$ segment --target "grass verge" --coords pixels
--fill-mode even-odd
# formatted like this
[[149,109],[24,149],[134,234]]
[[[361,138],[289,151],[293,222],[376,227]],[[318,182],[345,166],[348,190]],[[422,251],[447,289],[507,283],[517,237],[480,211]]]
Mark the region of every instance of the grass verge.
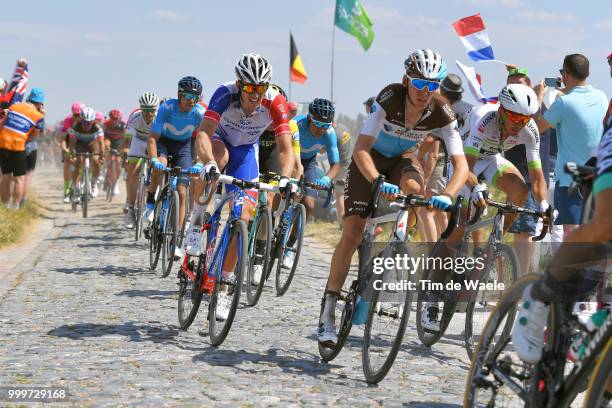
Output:
[[38,217],[39,214],[35,199],[29,198],[25,205],[18,210],[8,209],[0,205],[0,248],[2,248],[15,243],[22,239],[27,228],[34,219]]

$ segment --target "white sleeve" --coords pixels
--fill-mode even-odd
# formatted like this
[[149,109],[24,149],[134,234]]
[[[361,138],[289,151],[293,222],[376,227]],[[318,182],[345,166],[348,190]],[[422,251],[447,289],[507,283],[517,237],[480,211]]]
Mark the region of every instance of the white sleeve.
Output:
[[360,134],[371,136],[377,138],[378,134],[382,129],[383,123],[386,117],[386,112],[378,102],[374,102],[372,106],[372,111],[366,118],[362,129]]
[[526,155],[528,167],[529,169],[536,168],[541,168],[541,162],[539,152],[540,139],[539,134],[538,128],[533,119],[532,119],[522,131],[521,131],[523,135],[522,139],[525,145]]
[[457,121],[453,120],[452,122],[445,126],[441,128],[434,130],[432,133],[443,140],[444,142],[449,156],[458,155],[464,155],[462,142],[461,137],[457,129]]

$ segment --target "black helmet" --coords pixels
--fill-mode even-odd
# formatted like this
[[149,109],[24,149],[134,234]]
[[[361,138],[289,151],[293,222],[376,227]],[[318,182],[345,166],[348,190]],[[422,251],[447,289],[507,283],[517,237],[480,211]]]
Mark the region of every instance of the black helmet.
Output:
[[309,113],[315,120],[319,120],[323,122],[331,123],[333,121],[335,113],[335,109],[331,101],[321,98],[315,98],[309,105]]
[[441,87],[444,91],[452,93],[461,93],[465,90],[462,87],[462,80],[458,75],[450,73],[446,77],[441,83]]
[[277,91],[278,92],[287,100],[287,96],[285,92],[279,85],[275,84],[270,84],[270,88],[271,88]]
[[200,96],[202,92],[202,85],[200,81],[196,78],[191,76],[186,76],[181,79],[178,84],[178,93],[186,93]]

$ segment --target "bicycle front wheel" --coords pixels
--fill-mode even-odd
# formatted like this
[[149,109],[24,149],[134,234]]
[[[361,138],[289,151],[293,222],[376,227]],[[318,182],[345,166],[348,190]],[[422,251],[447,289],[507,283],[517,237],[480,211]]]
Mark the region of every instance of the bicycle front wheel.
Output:
[[83,177],[82,199],[82,212],[83,218],[87,218],[88,214],[88,202],[91,196],[91,184],[89,178],[89,169],[86,168]]
[[[402,342],[408,320],[413,294],[412,290],[385,289],[387,284],[401,284],[409,281],[413,282],[415,276],[400,269],[393,268],[385,271],[379,280],[380,285],[373,286],[380,289],[366,289],[365,299],[370,301],[367,321],[365,328],[362,352],[362,362],[364,374],[368,383],[378,383],[384,379],[394,362]],[[393,259],[398,255],[403,257],[411,255],[405,243],[393,243],[384,250],[380,256]],[[372,263],[369,263],[364,276],[372,276]]]
[[[518,262],[515,252],[508,245],[502,244],[497,244],[493,258],[487,260],[486,267],[479,271],[474,269],[476,276],[472,276],[478,286],[474,289],[470,291],[470,295],[466,311],[465,330],[465,345],[468,356],[471,360],[474,347],[478,342],[487,318],[503,294],[505,289],[510,288],[517,278]],[[503,335],[509,335],[514,319],[513,315],[506,320],[506,325],[503,331]],[[487,290],[487,285],[497,283],[497,289]]]
[[165,278],[170,274],[174,259],[175,249],[178,241],[179,217],[179,196],[177,191],[172,191],[170,194],[164,227],[162,247],[162,277]]
[[246,287],[247,305],[252,306],[256,305],[261,295],[266,279],[266,273],[270,256],[270,250],[272,238],[272,220],[270,211],[267,206],[263,206],[258,209],[257,215],[253,224],[249,242],[249,260],[246,281]]
[[[229,332],[239,303],[242,282],[247,263],[248,247],[248,237],[246,223],[241,219],[235,219],[230,226],[229,236],[225,243],[225,248],[221,248],[223,257],[219,261],[219,269],[233,269],[233,271],[218,271],[217,278],[209,306],[209,334],[212,346],[218,346],[223,343]],[[228,264],[235,262],[234,267]]]
[[135,241],[138,241],[142,233],[142,222],[141,218],[142,214],[142,210],[144,207],[146,190],[145,189],[144,178],[141,173],[141,175],[139,178],[139,182],[135,201],[134,206],[134,217]]
[[584,408],[607,406],[604,403],[604,396],[607,385],[612,379],[612,339],[609,339],[606,346],[600,355],[599,360],[591,376],[588,386],[587,393],[584,400]]
[[162,240],[160,228],[160,217],[162,210],[162,200],[158,199],[155,205],[154,210],[154,218],[149,227],[149,251],[150,269],[155,270],[157,266],[159,260],[161,249],[162,244]]
[[[279,250],[277,254],[276,286],[277,296],[281,296],[285,294],[289,287],[295,274],[298,264],[303,242],[304,233],[304,229],[306,221],[306,210],[303,204],[299,203],[293,205],[293,215],[292,220],[287,229],[286,237],[284,240],[283,245],[279,245]],[[285,262],[286,258],[290,261]]]

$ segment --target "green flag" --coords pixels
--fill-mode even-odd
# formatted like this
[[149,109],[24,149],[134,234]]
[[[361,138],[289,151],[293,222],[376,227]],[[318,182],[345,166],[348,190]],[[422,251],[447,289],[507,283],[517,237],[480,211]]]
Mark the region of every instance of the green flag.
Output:
[[335,16],[335,25],[342,30],[356,37],[364,49],[366,51],[370,47],[374,37],[374,34],[372,30],[372,24],[360,0],[337,0]]

